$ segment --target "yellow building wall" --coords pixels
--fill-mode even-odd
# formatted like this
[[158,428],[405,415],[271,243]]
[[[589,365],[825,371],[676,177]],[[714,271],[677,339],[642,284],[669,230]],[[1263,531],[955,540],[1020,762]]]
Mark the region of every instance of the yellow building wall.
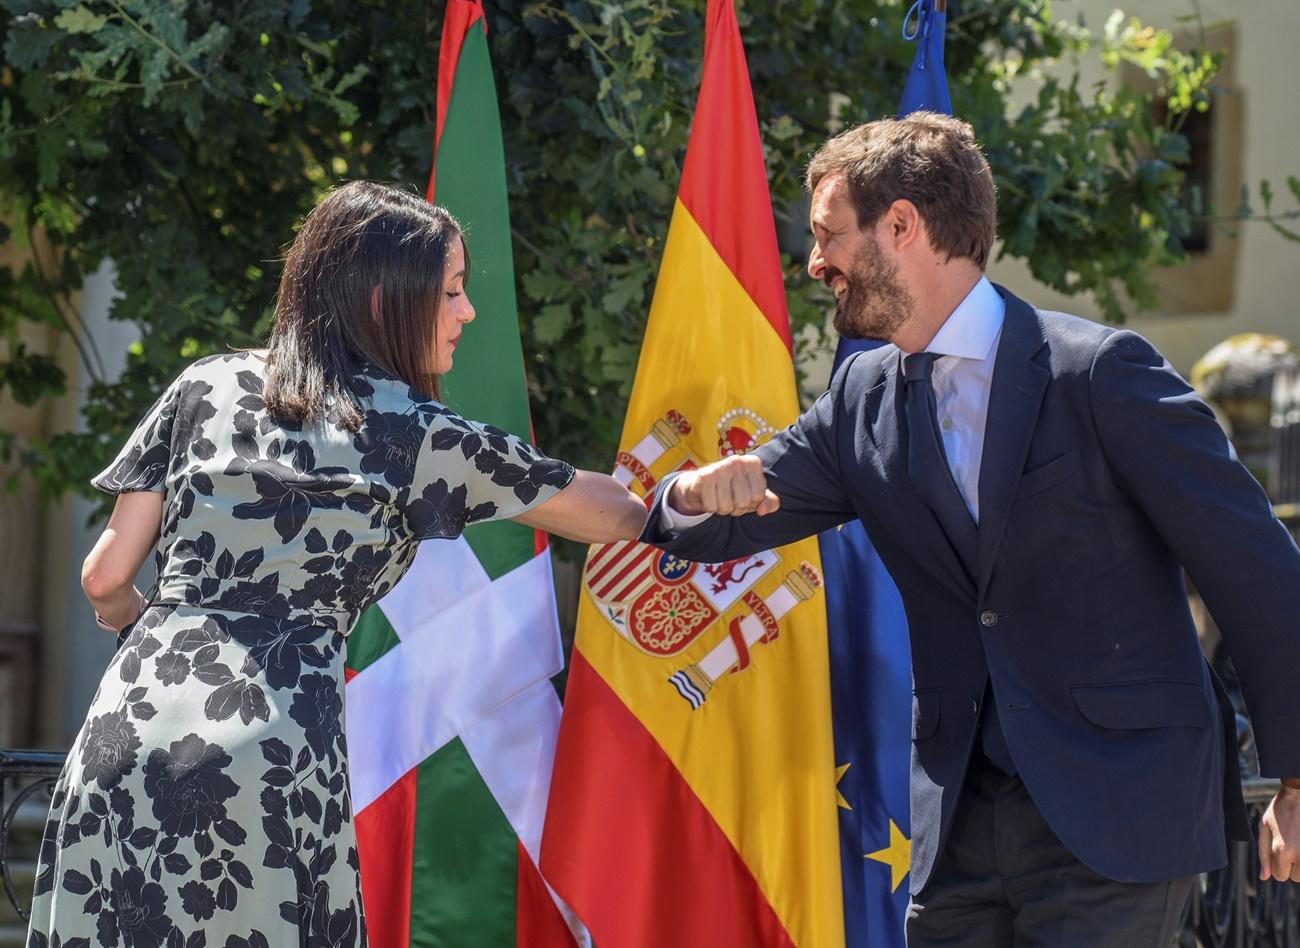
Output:
[[[1288,175],[1300,176],[1300,99],[1288,78],[1300,49],[1300,3],[1265,0],[1200,0],[1206,24],[1231,20],[1231,29],[1211,31],[1211,40],[1230,39],[1232,47],[1221,78],[1226,89],[1219,98],[1226,114],[1215,130],[1214,172],[1221,175],[1215,187],[1218,213],[1234,213],[1241,180],[1250,185],[1258,212],[1258,184],[1263,178],[1273,182],[1276,209],[1297,207],[1285,184]],[[1211,236],[1211,261],[1201,260],[1163,272],[1164,303],[1157,311],[1131,315],[1129,326],[1147,336],[1183,374],[1188,374],[1196,360],[1218,342],[1234,334],[1251,331],[1275,333],[1300,345],[1300,244],[1287,241],[1262,222],[1238,226],[1235,240],[1220,228]],[[1034,282],[1022,261],[1003,261],[990,266],[990,276],[1038,305],[1099,319],[1099,310],[1089,299],[1064,297]],[[1184,28],[1177,20],[1191,11],[1191,0],[1146,0],[1129,10],[1150,26]],[[1078,0],[1054,5],[1056,15],[1072,18],[1081,11],[1090,29],[1100,33],[1115,4],[1101,0]],[[1226,297],[1227,307],[1199,311],[1195,301]],[[1084,74],[1099,79],[1103,72],[1097,66]],[[1224,187],[1223,177],[1236,177],[1236,183]],[[1300,221],[1291,221],[1292,229],[1300,229]]]

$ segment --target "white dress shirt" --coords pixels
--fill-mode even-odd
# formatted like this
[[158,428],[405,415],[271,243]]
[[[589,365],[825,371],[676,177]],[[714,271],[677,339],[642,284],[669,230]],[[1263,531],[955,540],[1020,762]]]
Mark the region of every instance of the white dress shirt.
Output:
[[[1005,302],[986,277],[981,278],[940,328],[925,350],[945,357],[935,361],[932,378],[937,408],[937,418],[946,456],[955,481],[974,519],[979,520],[979,496],[978,487],[990,393],[997,350],[1005,315]],[[666,530],[682,530],[702,522],[713,514],[684,515],[665,502],[662,506],[661,519]],[[900,350],[898,371],[902,375],[902,360],[908,355]]]
[[[969,510],[977,523],[979,519],[979,480],[989,401],[997,350],[1005,314],[1005,302],[988,280],[982,277],[947,319],[925,350],[943,356],[934,363],[932,382],[936,400],[938,425],[949,467]],[[907,355],[900,351],[900,361]]]

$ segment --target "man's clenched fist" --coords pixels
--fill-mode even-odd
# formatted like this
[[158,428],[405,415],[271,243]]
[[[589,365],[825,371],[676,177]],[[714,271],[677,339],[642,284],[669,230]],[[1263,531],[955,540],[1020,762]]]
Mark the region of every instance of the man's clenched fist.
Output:
[[735,455],[701,468],[684,472],[673,481],[666,500],[673,510],[685,515],[708,513],[738,516],[753,512],[761,516],[775,512],[780,506],[779,498],[768,488],[761,461],[754,455]]

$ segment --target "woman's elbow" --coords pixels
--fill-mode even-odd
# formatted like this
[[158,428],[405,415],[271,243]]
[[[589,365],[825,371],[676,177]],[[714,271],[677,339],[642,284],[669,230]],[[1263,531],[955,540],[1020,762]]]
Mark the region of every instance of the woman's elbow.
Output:
[[618,489],[623,492],[611,506],[607,516],[596,518],[596,530],[600,533],[589,542],[605,543],[632,540],[636,540],[643,531],[648,515],[648,511],[643,501],[620,485]]
[[93,552],[84,560],[81,575],[81,585],[86,598],[93,602],[100,601],[110,598],[127,584],[131,579],[115,575],[113,570],[107,566],[103,559]]

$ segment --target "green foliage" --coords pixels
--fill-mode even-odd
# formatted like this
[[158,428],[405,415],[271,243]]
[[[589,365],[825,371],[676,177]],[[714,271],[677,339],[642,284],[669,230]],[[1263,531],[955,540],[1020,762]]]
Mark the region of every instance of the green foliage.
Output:
[[[1259,197],[1263,208],[1263,214],[1256,215],[1251,203],[1249,186],[1243,185],[1240,202],[1232,219],[1238,222],[1259,221],[1267,223],[1271,229],[1288,241],[1300,243],[1300,231],[1292,221],[1300,221],[1300,208],[1281,211],[1273,211],[1274,195],[1271,182],[1267,179],[1260,181],[1258,188]],[[1286,183],[1292,199],[1300,206],[1300,177],[1288,176]]]
[[[23,267],[0,269],[0,336],[8,347],[0,379],[21,401],[51,395],[65,383],[53,365],[18,345],[17,327],[26,320],[56,326],[75,339],[90,386],[83,433],[63,433],[39,443],[0,439],[0,453],[19,458],[48,493],[84,488],[87,475],[108,459],[151,400],[185,363],[205,353],[259,344],[267,328],[279,269],[274,257],[292,236],[294,223],[333,183],[361,176],[422,187],[430,163],[441,5],[423,0],[0,0],[0,216],[13,230],[0,236],[40,251]],[[702,54],[703,0],[546,0],[522,4],[489,3],[489,34],[502,108],[523,333],[539,444],[586,467],[608,468],[619,433],[689,131]],[[1204,104],[1214,58],[1177,53],[1166,34],[1118,17],[1099,36],[1051,20],[1048,0],[951,0],[948,54],[954,109],[976,126],[1000,182],[1003,253],[1027,259],[1037,277],[1067,292],[1093,292],[1117,320],[1125,293],[1140,306],[1152,303],[1151,269],[1179,257],[1188,219],[1178,167],[1187,155],[1177,116]],[[802,345],[816,345],[830,300],[804,276],[800,170],[810,151],[836,127],[894,112],[913,48],[899,38],[904,0],[773,0],[739,4],[773,197],[781,225],[792,322]],[[112,259],[119,291],[110,315],[139,325],[141,336],[119,378],[108,378],[73,304],[83,276]],[[1155,122],[1149,97],[1040,70],[1087,55],[1151,73],[1170,118]],[[1008,112],[1006,101],[1017,90],[1038,87],[1028,105]]]

